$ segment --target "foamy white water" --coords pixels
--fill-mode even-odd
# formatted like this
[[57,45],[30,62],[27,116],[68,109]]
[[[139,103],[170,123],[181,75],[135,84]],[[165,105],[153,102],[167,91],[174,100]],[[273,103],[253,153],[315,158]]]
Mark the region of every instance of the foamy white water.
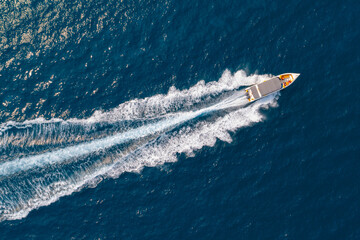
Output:
[[[276,96],[270,96],[249,105],[245,105],[246,100],[239,91],[221,101],[201,109],[188,111],[188,106],[203,101],[208,98],[214,99],[223,92],[235,90],[242,86],[249,85],[268,77],[255,75],[247,77],[242,70],[233,75],[226,71],[219,81],[206,84],[202,81],[187,90],[179,91],[172,88],[167,95],[157,95],[144,99],[138,99],[127,102],[108,112],[97,112],[88,119],[71,119],[66,121],[57,119],[50,120],[38,119],[21,123],[6,123],[1,125],[3,137],[10,128],[32,127],[41,124],[47,124],[56,127],[55,123],[86,126],[105,121],[115,123],[121,120],[136,120],[142,118],[156,118],[161,116],[160,120],[102,138],[91,140],[56,150],[6,161],[0,164],[0,220],[24,218],[30,211],[39,207],[48,205],[63,196],[68,195],[89,185],[94,186],[104,177],[116,177],[125,172],[138,172],[145,166],[152,167],[177,160],[177,153],[185,153],[190,157],[198,150],[205,146],[212,146],[216,143],[217,139],[228,142],[232,141],[229,132],[262,121],[265,117],[258,111],[264,107],[276,107]],[[235,108],[224,115],[210,121],[205,119],[194,119],[203,114],[228,108]],[[110,148],[124,142],[144,138],[136,145],[123,149],[119,152],[113,152]],[[185,123],[193,119],[196,123],[190,126]],[[34,135],[22,134],[24,138],[30,138]],[[149,140],[145,138],[152,135],[156,136]],[[84,155],[86,160],[77,160]],[[95,154],[101,150],[103,154]],[[53,129],[54,134],[59,133]],[[42,134],[48,133],[44,130]]]

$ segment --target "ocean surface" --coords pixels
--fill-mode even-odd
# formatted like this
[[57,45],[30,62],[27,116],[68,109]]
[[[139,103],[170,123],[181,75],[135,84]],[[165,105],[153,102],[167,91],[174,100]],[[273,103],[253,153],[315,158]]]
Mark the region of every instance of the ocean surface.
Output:
[[[142,1],[122,0],[5,0],[0,2],[0,239],[360,239],[360,17],[360,2],[348,0],[317,1],[303,0],[255,1],[215,0],[211,1],[171,0]],[[288,89],[249,104],[244,95],[244,87],[285,72],[302,73]]]

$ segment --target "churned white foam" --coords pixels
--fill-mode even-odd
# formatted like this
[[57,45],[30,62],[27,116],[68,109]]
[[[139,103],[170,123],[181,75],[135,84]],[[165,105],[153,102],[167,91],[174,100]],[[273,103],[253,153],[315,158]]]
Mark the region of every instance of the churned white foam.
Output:
[[[232,91],[243,85],[250,85],[267,77],[254,75],[247,78],[242,70],[232,76],[227,70],[219,81],[207,83],[201,82],[189,89],[180,91],[172,88],[167,95],[156,95],[146,99],[129,101],[108,112],[97,112],[88,119],[55,120],[51,122],[41,121],[46,124],[56,124],[63,121],[67,124],[78,123],[90,124],[103,121],[118,121],[118,119],[136,119],[142,117],[156,117],[160,115],[166,115],[160,120],[102,138],[89,141],[40,154],[15,159],[3,162],[0,166],[0,220],[25,218],[31,210],[48,205],[56,201],[61,197],[72,193],[88,186],[94,186],[105,177],[117,177],[125,172],[137,172],[146,167],[158,166],[168,162],[175,162],[179,153],[184,153],[189,156],[193,156],[197,151],[205,146],[214,146],[217,140],[231,142],[232,138],[228,133],[263,120],[264,116],[260,112],[260,108],[275,107],[277,95],[269,96],[249,105],[245,105],[246,99],[241,93],[237,92],[226,98],[210,106],[195,110],[184,111],[185,102],[192,103],[201,102],[204,96],[211,96],[226,91]],[[131,147],[126,147],[118,152],[112,152],[111,147],[135,139],[144,139]],[[222,109],[232,108],[237,107],[216,116],[210,118],[196,118],[204,113],[211,114]],[[78,157],[90,154],[89,158],[84,161],[77,161]],[[101,150],[102,154],[92,156],[91,153]],[[11,123],[20,126],[26,123]],[[185,123],[192,119],[192,124]],[[31,125],[39,123],[26,122]],[[113,158],[109,162],[107,158]]]
[[218,118],[215,122],[201,121],[197,123],[194,127],[185,126],[169,134],[165,134],[158,140],[141,147],[122,158],[115,164],[113,169],[107,173],[112,177],[117,177],[122,173],[132,171],[136,172],[141,170],[144,167],[153,167],[168,162],[176,162],[178,153],[184,153],[188,156],[194,156],[194,151],[198,150],[206,146],[212,147],[216,143],[217,139],[230,143],[232,139],[229,133],[246,126],[262,121],[264,117],[259,111],[261,108],[276,107],[276,95],[271,95],[247,107],[236,110],[222,117]]
[[90,141],[90,142],[83,143],[52,151],[32,156],[20,158],[2,163],[0,163],[0,176],[4,176],[27,170],[36,167],[44,167],[44,166],[56,163],[60,163],[67,160],[89,154],[93,152],[105,149],[132,140],[144,137],[167,130],[177,125],[185,122],[207,112],[219,110],[226,108],[233,107],[239,104],[246,102],[246,99],[239,97],[240,96],[237,91],[236,93],[226,99],[218,104],[202,109],[195,111],[185,112],[179,113],[175,116],[159,121],[155,123],[149,124],[133,129],[104,138]]

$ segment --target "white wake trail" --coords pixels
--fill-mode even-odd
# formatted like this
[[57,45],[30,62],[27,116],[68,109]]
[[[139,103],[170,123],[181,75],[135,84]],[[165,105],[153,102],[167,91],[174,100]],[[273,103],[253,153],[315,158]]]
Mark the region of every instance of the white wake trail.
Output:
[[36,167],[42,167],[56,163],[60,163],[67,160],[89,154],[101,150],[132,140],[148,136],[164,130],[193,118],[203,112],[203,110],[200,111],[184,113],[177,117],[174,117],[170,119],[163,120],[154,124],[147,125],[105,138],[96,140],[90,142],[68,147],[51,152],[17,159],[0,164],[0,176],[10,175],[20,171],[24,171]]
[[244,105],[244,94],[241,92],[235,92],[234,94],[219,103],[209,107],[195,111],[189,112],[179,113],[175,116],[152,124],[146,125],[121,133],[101,139],[94,140],[90,142],[84,143],[45,153],[33,156],[25,157],[5,162],[0,164],[0,176],[5,176],[37,167],[42,167],[56,163],[60,163],[67,160],[75,158],[112,147],[128,141],[145,137],[163,131],[187,121],[205,113],[238,106]]
[[[146,167],[152,167],[176,161],[178,154],[184,153],[192,157],[196,151],[206,146],[212,146],[219,140],[229,142],[233,141],[228,133],[261,121],[265,118],[259,109],[276,106],[276,96],[272,95],[248,105],[242,90],[236,91],[239,87],[249,85],[267,78],[267,75],[255,75],[247,77],[242,70],[233,75],[226,72],[219,81],[206,84],[202,81],[189,89],[180,91],[172,88],[167,95],[157,95],[144,99],[137,99],[127,102],[108,112],[97,112],[91,117],[87,119],[54,120],[32,120],[25,123],[1,124],[3,136],[9,136],[15,138],[23,137],[28,139],[23,140],[25,147],[28,141],[34,141],[36,137],[47,141],[46,137],[36,135],[52,133],[56,137],[60,136],[65,138],[69,136],[65,131],[77,132],[72,127],[79,127],[82,133],[90,134],[83,138],[88,142],[78,143],[55,150],[5,161],[0,164],[0,221],[24,218],[31,210],[53,203],[63,196],[69,195],[90,185],[94,186],[105,177],[117,177],[125,172],[137,172]],[[123,120],[136,122],[140,118],[147,119],[156,118],[148,122],[144,122],[129,128],[110,128],[107,134],[113,135],[100,138],[90,138],[92,133],[97,131],[96,124],[106,122],[111,125]],[[33,128],[40,125],[38,132],[16,134],[19,128]],[[129,145],[120,145],[135,140]],[[6,139],[3,148],[7,150]],[[61,130],[57,130],[58,124],[61,126]],[[222,114],[211,114],[219,111]]]

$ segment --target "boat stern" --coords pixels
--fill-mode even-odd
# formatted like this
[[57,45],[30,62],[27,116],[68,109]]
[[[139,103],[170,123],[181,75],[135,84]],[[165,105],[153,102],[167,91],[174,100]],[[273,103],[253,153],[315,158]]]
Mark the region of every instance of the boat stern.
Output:
[[255,101],[255,99],[252,93],[252,92],[251,88],[247,88],[246,90],[245,88],[245,92],[247,96],[248,101],[251,102]]

